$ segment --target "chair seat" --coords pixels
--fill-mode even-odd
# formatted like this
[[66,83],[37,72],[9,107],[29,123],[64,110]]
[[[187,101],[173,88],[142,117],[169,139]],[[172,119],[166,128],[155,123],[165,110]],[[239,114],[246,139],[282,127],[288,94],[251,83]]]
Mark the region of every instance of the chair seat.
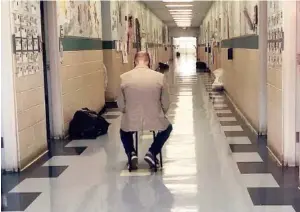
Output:
[[[138,155],[138,133],[136,130],[135,135],[135,146],[137,157]],[[163,163],[162,152],[161,150],[159,154],[160,156],[160,160],[159,158],[160,164],[159,163],[161,169],[162,167],[163,169]],[[131,161],[130,154],[128,157],[128,162],[129,160],[128,165],[129,163],[128,169],[130,173],[132,170]],[[158,166],[157,168],[158,163],[157,165],[157,160],[155,160],[156,164],[155,163],[154,171],[157,172]],[[154,131],[149,131],[153,133],[153,141],[156,135],[156,132]]]

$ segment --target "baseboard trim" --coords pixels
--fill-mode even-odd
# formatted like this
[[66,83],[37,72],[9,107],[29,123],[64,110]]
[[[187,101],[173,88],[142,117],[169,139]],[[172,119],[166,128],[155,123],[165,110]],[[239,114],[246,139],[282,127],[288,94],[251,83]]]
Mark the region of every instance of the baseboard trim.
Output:
[[48,149],[42,153],[38,156],[25,166],[21,169],[20,170],[21,172],[28,168],[29,167],[37,161],[46,154],[47,154],[49,150]]
[[[240,109],[239,109],[230,96],[226,90],[224,88],[224,92],[227,97],[237,112],[249,127],[253,133],[254,133],[258,136],[267,136],[266,132],[258,132],[252,125],[244,115]],[[282,167],[283,165],[283,164],[277,155],[272,151],[271,146],[270,148],[267,144],[267,149],[270,155],[275,161],[278,165]]]
[[246,117],[234,102],[227,91],[226,90],[225,88],[224,91],[224,92],[227,97],[230,101],[233,106],[237,112],[245,122],[249,127],[251,130],[252,131],[257,135],[261,135],[260,134],[252,125]]
[[275,161],[278,165],[279,166],[281,166],[282,168],[283,164],[281,161],[272,150],[267,144],[267,147],[268,151],[271,156]]

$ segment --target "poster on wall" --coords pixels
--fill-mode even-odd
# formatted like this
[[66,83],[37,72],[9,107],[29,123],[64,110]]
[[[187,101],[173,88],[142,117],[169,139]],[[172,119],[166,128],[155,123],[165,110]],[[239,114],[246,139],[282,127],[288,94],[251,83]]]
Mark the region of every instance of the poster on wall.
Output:
[[127,42],[123,42],[122,49],[122,53],[123,63],[126,64],[128,63],[128,59],[127,48]]
[[121,51],[121,42],[117,40],[116,42],[115,40],[116,51],[119,52]]

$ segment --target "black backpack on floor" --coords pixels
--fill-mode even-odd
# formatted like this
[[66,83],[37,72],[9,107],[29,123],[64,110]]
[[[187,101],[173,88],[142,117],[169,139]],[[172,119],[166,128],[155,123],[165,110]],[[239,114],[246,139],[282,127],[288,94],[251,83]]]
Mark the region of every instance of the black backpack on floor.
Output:
[[75,113],[72,120],[71,121],[69,127],[69,133],[70,139],[95,139],[99,136],[106,134],[107,134],[108,128],[110,124],[100,115],[99,115],[94,111],[90,110],[87,108],[83,108]]
[[159,66],[160,70],[168,70],[169,69],[169,65],[166,63],[159,62]]
[[206,63],[199,61],[197,61],[196,64],[196,68],[199,69],[203,69],[203,70],[207,68]]

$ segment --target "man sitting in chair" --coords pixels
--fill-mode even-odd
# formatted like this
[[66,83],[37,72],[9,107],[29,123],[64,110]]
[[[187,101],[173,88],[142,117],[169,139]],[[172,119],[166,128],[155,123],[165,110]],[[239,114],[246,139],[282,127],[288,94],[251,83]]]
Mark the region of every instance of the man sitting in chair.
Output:
[[156,157],[169,137],[173,127],[165,116],[168,110],[170,104],[169,99],[168,85],[163,74],[154,71],[150,69],[150,57],[148,53],[143,51],[137,53],[134,58],[135,68],[128,72],[121,75],[121,87],[117,101],[119,109],[121,110],[123,114],[121,124],[120,136],[126,153],[131,163],[131,169],[134,170],[138,168],[138,160],[134,144],[133,135],[135,132],[148,131],[158,131],[151,146],[144,159],[149,164],[150,168],[154,168],[156,164],[159,164]]

